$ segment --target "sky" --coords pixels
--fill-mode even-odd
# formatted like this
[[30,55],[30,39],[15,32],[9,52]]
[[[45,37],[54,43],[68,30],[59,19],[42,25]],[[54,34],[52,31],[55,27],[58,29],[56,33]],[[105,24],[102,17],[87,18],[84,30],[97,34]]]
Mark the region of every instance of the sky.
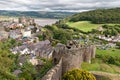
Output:
[[59,11],[74,12],[79,12],[91,10],[101,8],[109,8],[120,7],[120,0],[0,0],[0,10],[9,10],[24,11]]

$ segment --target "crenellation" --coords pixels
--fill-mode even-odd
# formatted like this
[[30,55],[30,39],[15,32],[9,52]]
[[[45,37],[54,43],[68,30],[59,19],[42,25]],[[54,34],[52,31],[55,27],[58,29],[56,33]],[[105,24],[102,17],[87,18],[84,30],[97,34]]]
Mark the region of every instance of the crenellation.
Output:
[[[53,56],[53,65],[57,65],[52,69],[56,71],[53,72],[51,69],[45,76],[46,76],[51,73],[52,73],[51,78],[50,76],[49,80],[61,80],[62,75],[67,71],[74,68],[79,68],[81,67],[81,63],[84,61],[90,63],[91,63],[91,59],[94,58],[95,58],[95,54],[96,46],[94,45],[85,45],[77,44],[79,43],[72,41],[74,42],[70,42],[70,44],[64,45],[59,43],[59,45],[58,43],[53,52],[52,58]],[[43,77],[46,79],[41,79],[43,80],[48,79],[48,77],[46,78],[47,77]]]

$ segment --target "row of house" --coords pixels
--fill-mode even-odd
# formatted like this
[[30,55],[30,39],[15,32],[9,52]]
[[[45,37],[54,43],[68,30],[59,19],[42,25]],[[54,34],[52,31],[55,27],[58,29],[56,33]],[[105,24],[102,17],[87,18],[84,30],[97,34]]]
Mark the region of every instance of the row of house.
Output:
[[[40,27],[39,26],[35,26],[34,24],[35,22],[33,18],[25,17],[20,17],[18,20],[18,22],[12,21],[0,21],[0,30],[1,28],[0,33],[0,40],[4,39],[5,38],[7,39],[8,37],[6,37],[7,34],[9,37],[9,38],[17,39],[20,38],[18,39],[22,38],[21,39],[24,37],[32,37],[32,34],[37,33],[41,32],[40,31]],[[2,35],[5,35],[5,37],[4,36]],[[3,31],[5,32],[2,32]]]
[[98,38],[101,39],[111,42],[120,42],[120,33],[119,35],[110,37],[107,37],[99,35]]
[[18,54],[19,53],[21,55],[32,55],[32,58],[38,57],[45,58],[51,58],[52,54],[53,48],[50,44],[50,41],[48,40],[44,40],[46,41],[40,41],[36,43],[26,44],[21,45],[23,46],[18,46],[14,48],[10,49],[11,50],[13,54]]
[[11,29],[12,30],[20,28],[24,28],[25,26],[23,24],[16,22],[6,21],[8,22],[0,22],[0,25],[6,29]]
[[19,23],[15,22],[17,23],[12,23],[7,25],[7,26],[4,27],[7,28],[14,30],[12,29],[23,28],[24,28],[24,25],[20,23]]
[[21,23],[25,25],[32,25],[36,22],[35,21],[33,18],[27,17],[20,17],[18,20],[19,23]]
[[[4,39],[8,39],[8,37],[14,39],[21,39],[25,37],[31,38],[32,36],[32,30],[28,27],[24,29],[20,29],[10,30],[9,32],[3,31],[5,30],[0,31],[0,40]],[[36,30],[36,32],[39,32],[39,30]]]
[[21,45],[23,46],[18,46],[11,49],[9,50],[14,54],[20,54],[19,58],[18,59],[20,67],[21,66],[27,61],[31,62],[33,65],[43,65],[42,61],[38,58],[47,58],[47,59],[52,57],[53,50],[53,46],[52,48],[51,44],[49,40],[44,40],[46,41],[41,41],[36,43],[26,44]]

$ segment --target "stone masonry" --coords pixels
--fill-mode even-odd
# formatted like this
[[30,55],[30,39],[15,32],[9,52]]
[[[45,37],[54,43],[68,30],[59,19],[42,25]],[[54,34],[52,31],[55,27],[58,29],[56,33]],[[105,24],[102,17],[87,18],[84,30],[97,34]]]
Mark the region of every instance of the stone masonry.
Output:
[[[62,74],[60,75],[59,76],[58,79],[56,79],[57,80],[61,80],[61,76],[62,75],[67,71],[74,68],[79,68],[81,67],[81,63],[84,61],[89,63],[91,62],[91,58],[95,58],[95,53],[96,49],[95,45],[81,45],[78,43],[74,41],[70,42],[69,44],[65,45],[59,43],[55,48],[53,54],[53,64],[54,66],[59,64],[62,58],[61,67],[60,65],[58,70],[58,71],[57,71],[55,72],[57,75],[57,72],[60,74],[59,71]],[[48,77],[51,77],[51,78],[47,79],[45,79],[45,77],[43,77],[43,79],[42,80],[55,80],[55,79],[52,78],[53,76],[54,75]],[[49,76],[48,75],[48,73],[46,75],[44,76]],[[60,71],[59,70],[61,69],[61,71]],[[55,77],[55,74],[54,76]]]

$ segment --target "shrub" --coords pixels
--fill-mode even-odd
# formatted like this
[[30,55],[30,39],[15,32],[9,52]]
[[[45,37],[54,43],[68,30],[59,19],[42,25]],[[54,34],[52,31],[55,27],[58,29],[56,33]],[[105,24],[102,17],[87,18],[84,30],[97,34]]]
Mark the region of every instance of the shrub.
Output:
[[98,54],[97,53],[96,58],[101,59],[104,63],[113,64],[119,66],[120,66],[120,57],[118,56],[105,55],[102,55]]
[[86,71],[78,69],[75,69],[68,71],[64,74],[63,79],[64,80],[96,80],[96,78],[90,73]]

